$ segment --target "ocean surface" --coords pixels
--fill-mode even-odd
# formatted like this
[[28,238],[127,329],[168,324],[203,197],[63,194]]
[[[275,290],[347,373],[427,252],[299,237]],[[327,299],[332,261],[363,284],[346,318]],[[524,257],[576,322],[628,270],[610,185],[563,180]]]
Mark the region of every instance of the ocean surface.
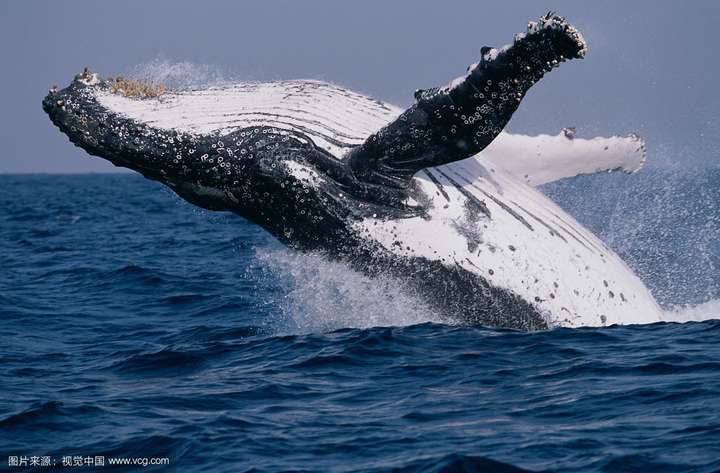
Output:
[[[559,471],[714,472],[720,468],[720,169],[648,170],[632,176],[614,174],[572,179],[543,189],[617,250],[642,277],[666,310],[667,322],[644,326],[554,330],[531,333],[447,324],[410,294],[400,293],[392,280],[371,280],[315,255],[298,255],[282,248],[260,229],[234,215],[197,210],[161,186],[134,175],[0,176],[0,471],[363,472]],[[135,459],[140,464],[112,467],[107,462],[119,458]],[[91,466],[86,458],[103,457],[106,466]],[[49,466],[32,466],[32,457],[43,459]],[[79,458],[86,466],[62,466]]]

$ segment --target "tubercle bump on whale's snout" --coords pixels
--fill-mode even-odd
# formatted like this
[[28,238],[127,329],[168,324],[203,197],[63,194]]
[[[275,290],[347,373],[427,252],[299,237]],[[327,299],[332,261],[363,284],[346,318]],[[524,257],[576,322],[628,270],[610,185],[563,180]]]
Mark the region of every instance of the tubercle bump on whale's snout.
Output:
[[48,94],[43,98],[42,105],[43,111],[48,115],[53,124],[63,131],[62,125],[61,116],[66,110],[66,101],[63,94],[62,94],[55,88],[51,88]]
[[42,105],[43,111],[49,115],[52,120],[53,116],[64,109],[66,102],[61,94],[56,87],[52,87],[49,91],[47,95],[43,98]]
[[44,98],[42,102],[42,108],[48,114],[55,125],[60,126],[59,118],[63,113],[67,111],[68,100],[68,96],[73,95],[77,92],[78,87],[87,86],[95,86],[103,82],[97,73],[93,73],[86,67],[81,73],[76,75],[70,85],[66,88],[61,90],[55,85],[50,87],[48,93]]
[[52,123],[74,145],[82,149],[92,156],[98,156],[115,163],[112,158],[113,150],[104,148],[101,144],[107,137],[105,127],[105,116],[97,101],[97,91],[107,87],[107,82],[103,80],[96,74],[85,68],[81,73],[77,74],[67,86],[61,89],[54,85],[50,87],[47,94],[42,101],[42,107]]
[[66,89],[60,90],[54,89],[50,89],[49,93],[45,96],[42,102],[43,111],[47,114],[53,124],[72,140],[70,133],[70,127],[67,123],[70,121],[71,113],[69,109],[69,105],[73,100],[68,98],[70,94]]

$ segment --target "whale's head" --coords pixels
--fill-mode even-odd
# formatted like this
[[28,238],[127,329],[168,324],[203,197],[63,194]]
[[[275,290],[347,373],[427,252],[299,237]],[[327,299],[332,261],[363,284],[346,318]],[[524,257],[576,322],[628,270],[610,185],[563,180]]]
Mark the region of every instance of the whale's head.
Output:
[[[168,143],[177,133],[172,132],[164,133],[140,122],[136,122],[103,103],[102,97],[125,93],[113,79],[106,80],[86,69],[75,77],[64,90],[53,86],[42,102],[43,109],[52,121],[69,139],[72,143],[93,155],[106,159],[117,166],[132,169],[154,179],[175,174],[168,164],[167,154],[169,150]],[[132,98],[139,101],[150,98],[138,96]]]
[[[157,126],[154,120],[138,118],[128,111],[133,110],[141,115],[146,110],[152,110],[161,102],[172,102],[172,94],[159,85],[121,79],[103,79],[86,69],[64,89],[52,88],[41,104],[52,122],[77,146],[120,167],[128,168],[169,186],[184,198],[198,205],[215,210],[236,210],[243,201],[250,201],[254,193],[270,191],[262,187],[277,182],[277,177],[269,175],[276,171],[277,156],[272,156],[272,163],[266,157],[273,154],[265,152],[264,146],[280,140],[261,127],[241,133],[204,133],[171,126]],[[284,142],[290,156],[294,150],[287,137]]]
[[[43,108],[55,125],[77,146],[120,167],[128,168],[168,186],[183,199],[207,209],[232,211],[254,221],[280,237],[290,239],[288,227],[308,227],[318,222],[327,222],[331,216],[341,215],[342,211],[334,209],[346,205],[338,196],[345,193],[318,163],[325,163],[325,167],[338,167],[338,163],[301,133],[262,124],[247,123],[241,127],[202,128],[205,122],[210,122],[219,116],[214,95],[206,109],[198,110],[196,103],[205,105],[206,91],[165,91],[161,88],[126,81],[118,86],[117,80],[105,80],[87,70],[75,77],[69,86],[61,90],[53,88],[43,100]],[[328,202],[323,206],[309,204],[321,199]]]

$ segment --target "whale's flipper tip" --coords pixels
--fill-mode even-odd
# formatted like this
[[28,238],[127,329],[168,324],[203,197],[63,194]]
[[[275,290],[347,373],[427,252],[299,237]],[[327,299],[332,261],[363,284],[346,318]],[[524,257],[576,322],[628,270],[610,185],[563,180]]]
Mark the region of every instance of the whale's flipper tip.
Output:
[[550,11],[536,22],[532,21],[528,23],[527,34],[536,34],[553,31],[558,32],[563,35],[569,40],[568,49],[571,53],[567,58],[582,58],[587,54],[588,48],[587,43],[581,33],[563,17],[559,15],[554,11]]
[[376,184],[399,183],[399,188],[408,182],[416,172],[424,168],[442,165],[470,157],[482,151],[499,135],[530,88],[561,62],[586,56],[587,44],[580,32],[562,17],[551,11],[537,21],[529,22],[527,32],[516,34],[513,43],[498,49],[482,47],[480,61],[470,66],[466,74],[453,80],[446,87],[415,91],[416,103],[398,118],[371,136],[362,144],[348,153],[348,162],[356,177],[368,183]]

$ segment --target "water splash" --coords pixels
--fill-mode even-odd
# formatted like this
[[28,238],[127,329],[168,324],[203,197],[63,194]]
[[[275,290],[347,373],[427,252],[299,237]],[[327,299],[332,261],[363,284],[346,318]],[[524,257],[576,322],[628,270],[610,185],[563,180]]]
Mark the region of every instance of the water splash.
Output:
[[670,322],[687,322],[694,321],[698,322],[716,319],[720,319],[720,298],[695,305],[687,305],[677,306],[663,312],[663,321]]
[[276,280],[282,287],[280,297],[268,302],[278,308],[287,321],[289,330],[296,333],[324,332],[344,328],[367,328],[381,326],[405,326],[428,322],[447,322],[408,289],[403,282],[388,276],[369,277],[352,270],[346,264],[330,261],[319,254],[302,254],[283,248],[262,248],[255,250],[261,276],[266,280],[259,284],[266,284],[268,277]]
[[634,175],[612,174],[599,174],[561,181],[544,186],[543,190],[571,214],[603,240],[621,256],[646,284],[663,308],[671,310],[679,306],[697,305],[709,300],[717,300],[720,296],[720,247],[717,237],[720,233],[720,215],[716,204],[720,198],[720,169],[678,166],[647,168]]
[[216,66],[195,63],[186,61],[174,62],[159,57],[151,61],[134,66],[128,73],[127,77],[132,79],[163,84],[172,89],[185,89],[203,87],[219,86],[233,82],[232,74]]

